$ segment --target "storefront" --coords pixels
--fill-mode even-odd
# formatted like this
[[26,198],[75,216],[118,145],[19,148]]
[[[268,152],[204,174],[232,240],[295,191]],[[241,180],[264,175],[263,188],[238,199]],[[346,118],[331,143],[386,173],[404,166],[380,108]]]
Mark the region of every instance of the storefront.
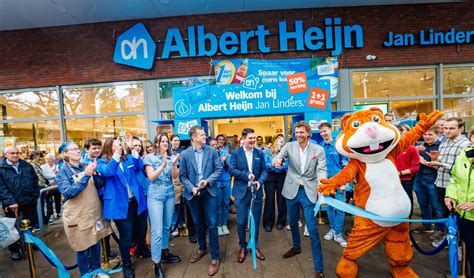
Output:
[[[237,59],[277,60],[336,56],[338,60],[338,93],[331,99],[330,110],[354,110],[369,104],[377,104],[394,113],[399,121],[415,119],[417,114],[438,109],[445,111],[446,115],[464,118],[467,129],[474,125],[474,21],[472,14],[474,2],[455,3],[283,10],[202,15],[100,23],[0,32],[0,46],[3,56],[0,60],[0,105],[2,113],[0,136],[0,145],[17,144],[24,152],[35,149],[48,152],[56,150],[61,140],[68,139],[81,142],[90,137],[105,138],[126,131],[142,138],[152,138],[155,134],[158,120],[174,119],[173,88],[186,87],[191,77],[216,84],[216,78],[212,65],[216,60]],[[285,133],[291,124],[291,112],[281,115],[251,115],[259,118],[221,115],[210,121],[210,133],[238,134],[242,126],[253,123],[265,133]],[[120,36],[138,23],[142,22],[157,48],[147,50],[147,65],[127,66],[113,60]],[[134,56],[128,49],[135,49],[137,55],[145,55],[142,49],[144,41],[137,40],[134,47],[124,46],[125,56]],[[216,39],[217,47],[212,47],[212,35]]]

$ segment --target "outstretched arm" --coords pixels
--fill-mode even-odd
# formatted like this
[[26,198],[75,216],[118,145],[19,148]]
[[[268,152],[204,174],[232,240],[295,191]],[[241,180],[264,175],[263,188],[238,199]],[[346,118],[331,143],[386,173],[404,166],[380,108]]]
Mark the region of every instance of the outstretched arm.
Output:
[[317,189],[320,192],[325,195],[336,194],[336,190],[340,187],[353,180],[354,180],[358,172],[358,166],[356,160],[350,159],[348,164],[336,175],[329,179],[321,179],[320,184]]

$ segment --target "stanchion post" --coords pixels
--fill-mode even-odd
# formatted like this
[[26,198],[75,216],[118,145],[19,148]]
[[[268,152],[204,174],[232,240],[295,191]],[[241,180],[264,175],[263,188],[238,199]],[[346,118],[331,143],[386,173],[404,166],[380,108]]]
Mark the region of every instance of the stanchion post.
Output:
[[460,278],[466,278],[468,277],[467,270],[466,253],[466,248],[465,243],[466,242],[462,241],[462,251],[461,268],[461,274],[457,276]]
[[318,225],[322,225],[327,224],[327,221],[321,217],[321,208],[318,213],[318,222],[317,220]]
[[108,258],[106,245],[105,238],[102,238],[101,241],[102,250],[102,254],[103,260],[102,269],[107,270],[111,269],[110,268],[109,260]]
[[[30,275],[31,278],[35,278],[37,277],[35,263],[33,253],[33,248],[31,243],[26,243],[26,254],[28,259]],[[21,229],[23,233],[27,231],[27,230],[31,230],[30,223],[30,221],[25,219],[21,221]]]

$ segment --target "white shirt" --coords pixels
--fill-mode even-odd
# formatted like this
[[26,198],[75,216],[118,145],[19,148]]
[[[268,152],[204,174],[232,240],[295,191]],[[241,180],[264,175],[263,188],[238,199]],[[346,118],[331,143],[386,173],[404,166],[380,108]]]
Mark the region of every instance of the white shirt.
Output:
[[245,153],[248,165],[249,173],[252,173],[253,159],[253,147],[252,149],[248,151],[244,148]]
[[309,144],[309,141],[304,150],[301,149],[301,146],[298,147],[299,151],[300,159],[301,169],[300,167],[301,173],[301,174],[305,174],[304,173],[306,166],[306,156]]
[[54,172],[54,170],[57,170],[57,165],[55,164],[53,164],[53,166],[48,165],[50,164],[44,164],[40,166],[40,167],[43,172],[44,177],[51,183],[55,182],[55,179],[56,175]]

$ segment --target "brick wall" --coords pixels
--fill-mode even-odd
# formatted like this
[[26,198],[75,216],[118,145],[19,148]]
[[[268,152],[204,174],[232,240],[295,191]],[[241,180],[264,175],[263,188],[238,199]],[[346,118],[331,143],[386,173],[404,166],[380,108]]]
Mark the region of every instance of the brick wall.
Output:
[[[143,22],[155,40],[164,40],[167,29],[172,27],[181,29],[184,37],[187,26],[203,24],[208,32],[219,34],[225,31],[239,32],[255,29],[257,25],[262,24],[273,34],[278,33],[278,22],[286,20],[291,31],[294,20],[302,19],[305,27],[312,26],[322,27],[324,17],[341,17],[343,25],[360,24],[364,31],[364,48],[345,50],[340,57],[342,67],[363,67],[396,66],[448,63],[461,63],[474,62],[474,43],[458,45],[423,47],[417,46],[394,48],[384,48],[383,43],[389,31],[401,33],[416,32],[420,29],[434,28],[440,31],[447,31],[451,26],[461,31],[474,30],[474,19],[471,14],[474,9],[474,1],[462,3],[385,6],[318,9],[311,9],[206,15],[91,24],[0,32],[0,89],[8,89],[105,82],[205,75],[209,74],[209,65],[210,59],[206,57],[179,59],[157,60],[153,69],[149,71],[119,65],[112,62],[116,37],[137,22]],[[315,52],[296,52],[260,54],[250,54],[243,57],[253,58],[276,59],[298,57],[309,57],[314,54],[321,56],[329,56],[329,51],[323,50]],[[279,49],[278,36],[272,36],[266,40],[271,49]],[[364,59],[368,54],[377,55],[377,60],[368,62]],[[158,43],[158,54],[164,45]],[[213,59],[224,59],[222,55]]]

